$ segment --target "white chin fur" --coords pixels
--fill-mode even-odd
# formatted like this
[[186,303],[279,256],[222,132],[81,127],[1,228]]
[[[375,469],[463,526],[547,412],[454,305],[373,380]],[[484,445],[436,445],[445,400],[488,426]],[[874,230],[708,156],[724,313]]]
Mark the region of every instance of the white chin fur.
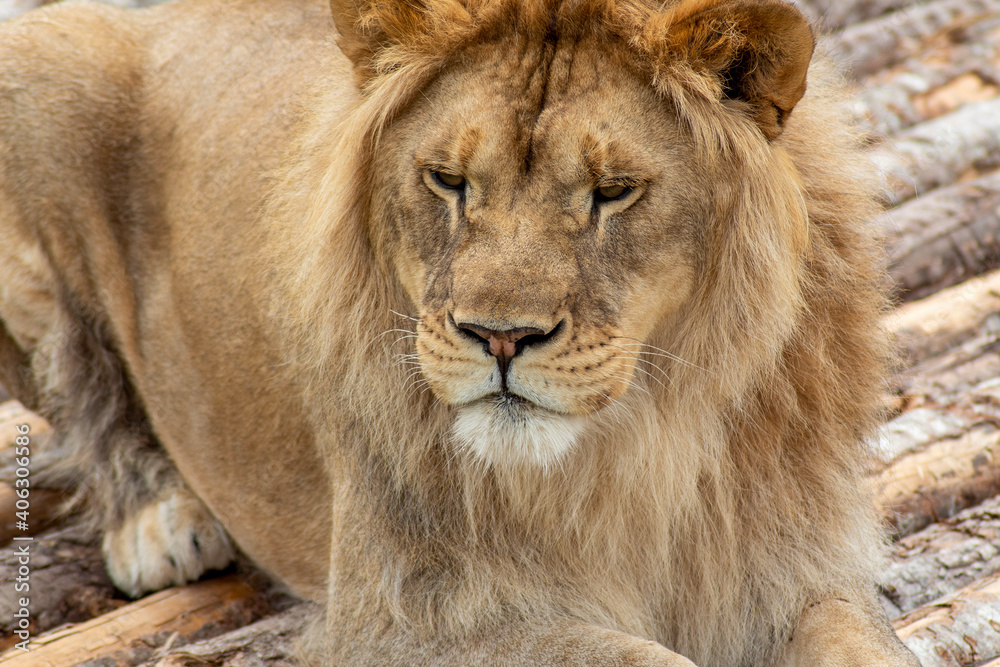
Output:
[[565,453],[573,447],[585,425],[584,417],[554,413],[513,399],[501,398],[486,400],[460,407],[453,428],[453,436],[458,445],[468,450],[482,462],[497,467],[536,466],[544,469],[557,463]]

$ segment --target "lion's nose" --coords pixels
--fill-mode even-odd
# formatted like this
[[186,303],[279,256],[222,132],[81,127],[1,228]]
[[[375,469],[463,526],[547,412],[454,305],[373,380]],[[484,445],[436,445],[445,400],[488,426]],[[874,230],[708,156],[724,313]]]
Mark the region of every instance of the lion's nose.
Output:
[[472,323],[466,322],[455,322],[456,327],[464,334],[483,343],[489,354],[495,356],[505,373],[507,363],[525,347],[529,345],[541,343],[551,338],[558,326],[554,327],[549,331],[534,327],[520,327],[503,330],[495,330]]

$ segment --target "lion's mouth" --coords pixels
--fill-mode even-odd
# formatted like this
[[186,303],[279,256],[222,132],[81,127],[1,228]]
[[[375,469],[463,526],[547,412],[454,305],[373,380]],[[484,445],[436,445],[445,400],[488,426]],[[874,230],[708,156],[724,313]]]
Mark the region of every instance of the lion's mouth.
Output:
[[531,409],[544,409],[539,406],[528,399],[511,391],[505,387],[501,392],[484,397],[487,402],[492,403],[495,409],[505,411],[510,415],[512,419],[524,419]]

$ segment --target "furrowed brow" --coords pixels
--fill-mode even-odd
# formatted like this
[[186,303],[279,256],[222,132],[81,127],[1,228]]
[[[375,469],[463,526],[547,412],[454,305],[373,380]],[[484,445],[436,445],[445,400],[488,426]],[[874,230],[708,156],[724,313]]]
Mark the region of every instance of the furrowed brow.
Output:
[[606,142],[600,140],[590,134],[586,134],[581,144],[581,161],[585,170],[595,183],[613,181],[625,184],[635,185],[643,181],[643,174],[648,173],[648,166],[632,152],[622,147],[619,141],[613,140]]

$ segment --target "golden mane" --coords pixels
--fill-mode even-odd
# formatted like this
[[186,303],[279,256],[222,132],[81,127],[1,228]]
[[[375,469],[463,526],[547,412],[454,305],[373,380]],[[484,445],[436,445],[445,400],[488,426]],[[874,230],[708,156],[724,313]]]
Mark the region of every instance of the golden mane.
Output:
[[[686,634],[665,639],[700,664],[758,664],[770,657],[806,599],[853,585],[860,572],[874,573],[878,545],[859,485],[866,435],[877,421],[881,381],[889,355],[877,323],[884,289],[873,234],[855,223],[874,214],[870,172],[858,170],[858,140],[840,119],[838,86],[822,60],[810,70],[810,89],[780,137],[769,145],[745,112],[716,103],[724,81],[682,55],[671,29],[704,3],[685,3],[662,12],[645,2],[547,2],[433,0],[413,9],[404,2],[368,2],[357,17],[369,40],[343,45],[348,53],[372,49],[358,69],[366,84],[347,118],[325,118],[320,88],[311,125],[288,154],[294,156],[266,216],[277,223],[261,247],[284,258],[272,307],[307,395],[325,397],[313,419],[317,430],[354,446],[326,453],[347,480],[365,480],[372,516],[391,516],[402,528],[380,532],[368,549],[389,538],[398,552],[432,534],[433,553],[420,552],[393,571],[372,572],[364,597],[385,605],[416,632],[430,633],[443,620],[452,630],[481,630],[503,608],[536,615],[559,609],[640,636],[653,635],[629,610],[646,607],[623,582],[649,580],[648,597],[675,601],[660,613],[674,616]],[[448,449],[449,408],[418,387],[401,355],[412,354],[412,307],[390,269],[384,222],[369,187],[382,131],[466,44],[490,39],[543,39],[555,30],[594,30],[623,45],[636,63],[648,63],[651,83],[686,122],[706,167],[716,174],[714,224],[705,232],[711,249],[695,299],[648,341],[671,355],[648,356],[672,378],[666,386],[637,376],[639,388],[602,412],[599,430],[571,460],[551,472],[486,469]],[[400,591],[414,586],[431,592],[417,605]],[[553,590],[576,591],[551,599],[533,594]],[[696,624],[680,622],[694,608],[703,620]],[[593,570],[608,573],[602,580],[585,579]],[[768,618],[750,613],[750,608],[773,610]]]

